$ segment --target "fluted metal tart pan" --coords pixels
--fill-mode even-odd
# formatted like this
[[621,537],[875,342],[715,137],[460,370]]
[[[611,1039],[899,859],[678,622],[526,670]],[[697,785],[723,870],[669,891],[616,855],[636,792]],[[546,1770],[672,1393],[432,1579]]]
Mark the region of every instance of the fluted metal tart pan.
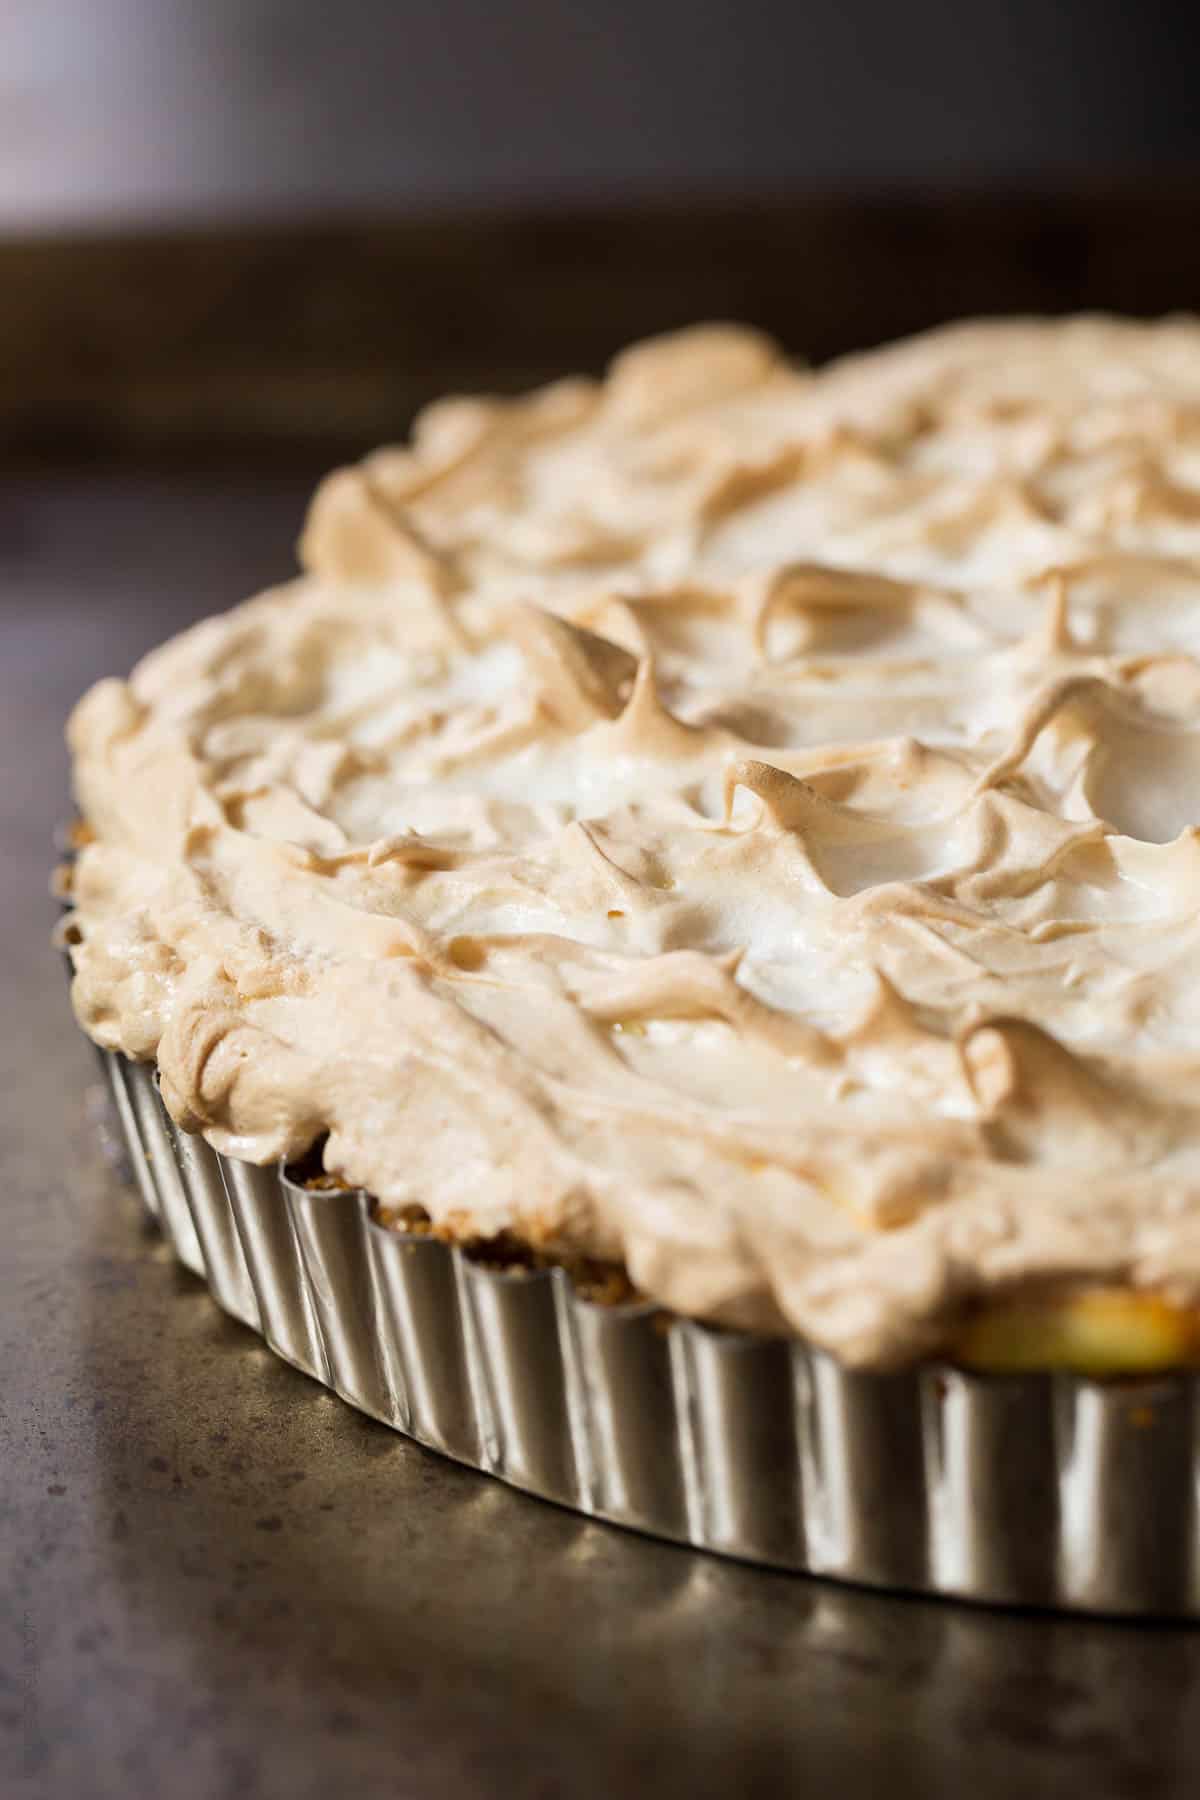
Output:
[[935,1363],[897,1372],[854,1371],[801,1342],[743,1335],[664,1315],[650,1304],[602,1305],[579,1294],[565,1270],[497,1270],[428,1235],[405,1234],[377,1223],[364,1193],[312,1190],[285,1170],[228,1159],[174,1124],[160,1100],[154,1067],[100,1053],[142,1198],[180,1260],[207,1284],[220,1307],[262,1335],[276,1353],[375,1418],[434,1449],[534,1494],[606,1520],[717,1553],[841,1580],[970,1599],[1119,1613],[1200,1617],[1200,1384],[1193,1374],[1101,1382],[1061,1374],[986,1377]]

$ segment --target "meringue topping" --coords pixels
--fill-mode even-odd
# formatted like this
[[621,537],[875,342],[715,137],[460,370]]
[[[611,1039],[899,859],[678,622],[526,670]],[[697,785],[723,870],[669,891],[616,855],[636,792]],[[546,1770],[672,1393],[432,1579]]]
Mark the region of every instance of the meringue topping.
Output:
[[519,400],[447,400],[418,419],[412,442],[330,476],[311,503],[297,579],[191,629],[84,697],[69,723],[78,800],[93,832],[74,869],[71,956],[79,1021],[103,1046],[157,1062],[171,1114],[227,1154],[263,1163],[322,1142],[326,1170],[463,1238],[505,1232],[546,1253],[624,1262],[638,1288],[677,1311],[745,1327],[794,1330],[855,1364],[886,1364],[930,1350],[962,1307],[1025,1282],[1095,1279],[1200,1300],[1200,323],[1084,319],[964,324],[810,373],[754,332],[715,325],[634,347],[601,382],[567,381]]

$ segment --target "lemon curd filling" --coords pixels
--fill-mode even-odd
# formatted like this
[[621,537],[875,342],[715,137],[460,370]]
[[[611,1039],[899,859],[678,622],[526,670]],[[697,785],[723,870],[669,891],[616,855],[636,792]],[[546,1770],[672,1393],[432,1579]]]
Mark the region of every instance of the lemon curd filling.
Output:
[[1200,1309],[1176,1305],[1158,1295],[1102,1286],[1068,1295],[1019,1295],[977,1313],[951,1335],[946,1348],[951,1359],[969,1368],[992,1373],[1017,1373],[1059,1368],[1094,1377],[1147,1374],[1200,1363]]

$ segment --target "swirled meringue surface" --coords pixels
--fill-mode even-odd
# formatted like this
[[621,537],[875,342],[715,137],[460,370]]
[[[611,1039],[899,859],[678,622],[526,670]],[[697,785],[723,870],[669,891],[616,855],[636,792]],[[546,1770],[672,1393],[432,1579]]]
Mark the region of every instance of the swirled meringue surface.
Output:
[[74,1005],[99,1044],[158,1062],[170,1111],[226,1153],[262,1162],[324,1140],[325,1167],[394,1207],[417,1203],[454,1236],[510,1231],[542,1249],[624,1260],[637,1286],[677,1311],[753,1327],[794,1329],[855,1363],[882,1364],[929,1350],[965,1305],[1039,1279],[1115,1280],[1195,1304],[1200,1286],[1200,323],[1083,320],[964,325],[806,373],[753,332],[712,326],[634,347],[599,382],[567,381],[518,401],[447,400],[421,416],[411,444],[332,475],[316,494],[301,542],[302,577],[188,631],[82,699],[69,725],[79,803],[95,835],[74,870]]

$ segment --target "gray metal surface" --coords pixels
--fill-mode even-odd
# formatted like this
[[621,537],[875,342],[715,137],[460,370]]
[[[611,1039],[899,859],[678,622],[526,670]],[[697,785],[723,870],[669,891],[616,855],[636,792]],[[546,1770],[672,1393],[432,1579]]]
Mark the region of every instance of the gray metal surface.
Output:
[[[0,1280],[0,1792],[46,1800],[358,1795],[533,1796],[808,1794],[915,1800],[1186,1797],[1200,1792],[1200,1631],[978,1608],[858,1591],[676,1549],[527,1498],[430,1453],[333,1399],[221,1313],[155,1234],[138,1232],[139,1203],[100,1155],[87,1095],[95,1063],[63,1004],[61,969],[47,947],[46,842],[64,796],[61,716],[93,674],[124,668],[158,637],[283,569],[303,491],[198,479],[188,483],[7,484],[0,492],[0,978],[0,1167],[5,1225]],[[658,1480],[654,1459],[623,1471],[635,1493]]]

